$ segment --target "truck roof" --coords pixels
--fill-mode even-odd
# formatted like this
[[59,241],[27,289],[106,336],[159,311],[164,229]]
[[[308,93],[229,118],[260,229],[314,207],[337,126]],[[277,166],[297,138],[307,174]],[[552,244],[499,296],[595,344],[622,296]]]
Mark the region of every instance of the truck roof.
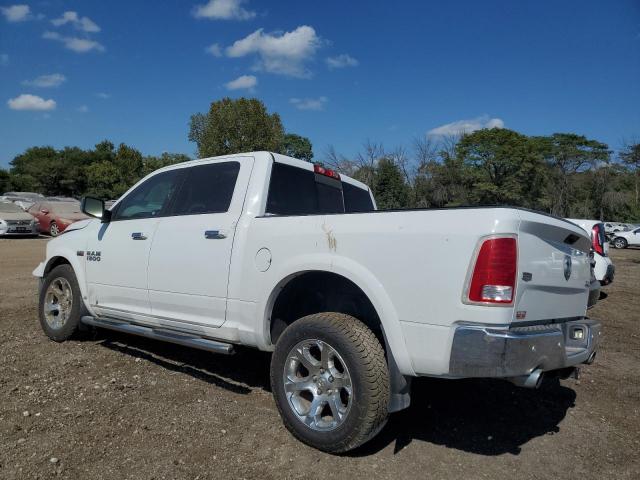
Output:
[[[161,171],[170,170],[174,168],[184,168],[189,165],[208,162],[214,160],[223,160],[246,157],[250,156],[259,161],[271,159],[273,161],[312,171],[314,170],[314,163],[309,162],[273,152],[265,151],[255,151],[251,152],[247,152],[197,159],[168,166],[156,171]],[[340,173],[340,180],[365,190],[370,191],[369,186],[344,174]]]

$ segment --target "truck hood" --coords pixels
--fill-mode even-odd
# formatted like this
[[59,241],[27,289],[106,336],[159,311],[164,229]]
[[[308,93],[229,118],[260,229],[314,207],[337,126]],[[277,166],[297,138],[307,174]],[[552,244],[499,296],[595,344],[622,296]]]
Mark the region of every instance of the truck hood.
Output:
[[87,219],[85,215],[85,218],[81,220],[75,222],[70,225],[65,229],[65,233],[76,230],[80,230],[84,228],[90,224],[94,221],[94,219],[88,218]]

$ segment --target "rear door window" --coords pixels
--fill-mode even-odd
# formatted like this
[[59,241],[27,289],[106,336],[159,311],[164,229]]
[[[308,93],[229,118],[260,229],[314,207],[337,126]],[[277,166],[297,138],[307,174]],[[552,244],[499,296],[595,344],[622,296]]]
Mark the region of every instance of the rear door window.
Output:
[[374,210],[372,201],[368,191],[331,177],[319,174],[312,171],[281,163],[275,162],[272,168],[266,211],[267,214],[282,215],[307,215],[331,213],[362,212]]
[[345,212],[349,213],[354,212],[368,212],[374,210],[372,199],[369,191],[355,186],[345,182],[343,182],[343,189]]
[[[291,166],[286,164],[275,162],[272,167],[269,190],[266,209],[266,213],[280,215],[305,215],[323,213],[332,213],[336,211],[343,211],[341,189],[333,185],[316,182],[316,174],[312,171]],[[340,182],[336,181],[339,187]]]
[[227,212],[231,203],[240,167],[240,162],[223,162],[202,165],[188,168],[184,182],[176,198],[171,215],[186,215],[220,213]]

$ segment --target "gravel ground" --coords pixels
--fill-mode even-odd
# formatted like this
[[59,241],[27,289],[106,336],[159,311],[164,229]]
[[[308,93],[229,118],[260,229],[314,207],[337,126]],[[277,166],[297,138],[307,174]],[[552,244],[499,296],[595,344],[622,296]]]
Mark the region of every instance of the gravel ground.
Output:
[[269,478],[507,478],[597,478],[640,479],[640,249],[611,252],[618,271],[614,284],[604,289],[607,295],[590,313],[604,322],[604,340],[595,364],[582,369],[581,379],[550,382],[537,391],[519,389],[505,382],[480,380],[454,381],[423,379],[416,381],[410,409],[393,415],[384,431],[373,441],[348,455],[332,456],[313,450],[294,440],[282,426],[268,387],[268,355],[246,349],[229,358],[114,333],[100,332],[86,339],[59,344],[49,341],[39,329],[36,310],[37,283],[30,273],[44,255],[45,239],[3,239],[0,248],[0,479],[60,478],[149,479]]

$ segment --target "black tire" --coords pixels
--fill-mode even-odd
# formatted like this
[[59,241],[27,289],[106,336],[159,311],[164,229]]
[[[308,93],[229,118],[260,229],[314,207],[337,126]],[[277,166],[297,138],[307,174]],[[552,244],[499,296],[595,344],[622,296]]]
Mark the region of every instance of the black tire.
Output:
[[[353,317],[340,313],[326,312],[307,316],[296,321],[285,330],[278,340],[271,362],[271,385],[277,407],[286,427],[297,439],[317,449],[332,453],[342,453],[353,449],[365,443],[379,432],[384,426],[388,418],[388,408],[390,396],[389,374],[383,348],[379,340],[367,326]],[[289,354],[301,342],[312,339],[325,342],[343,359],[351,381],[352,390],[349,409],[341,424],[331,431],[317,431],[306,425],[296,414],[285,392],[284,376]]]
[[615,248],[622,249],[627,248],[628,244],[628,243],[625,238],[621,237],[617,237],[613,239],[613,244]]
[[[81,317],[85,310],[77,280],[72,267],[67,264],[63,264],[56,267],[47,274],[42,284],[39,297],[39,319],[42,329],[49,338],[57,342],[61,342],[69,339],[79,330]],[[45,309],[45,304],[47,300],[47,293],[51,284],[60,279],[64,279],[68,284],[71,290],[72,296],[71,300],[68,302],[70,306],[69,313],[63,323],[59,326],[51,325],[47,320]]]
[[59,229],[56,223],[57,222],[52,221],[50,224],[49,232],[52,237],[55,237],[59,235]]

